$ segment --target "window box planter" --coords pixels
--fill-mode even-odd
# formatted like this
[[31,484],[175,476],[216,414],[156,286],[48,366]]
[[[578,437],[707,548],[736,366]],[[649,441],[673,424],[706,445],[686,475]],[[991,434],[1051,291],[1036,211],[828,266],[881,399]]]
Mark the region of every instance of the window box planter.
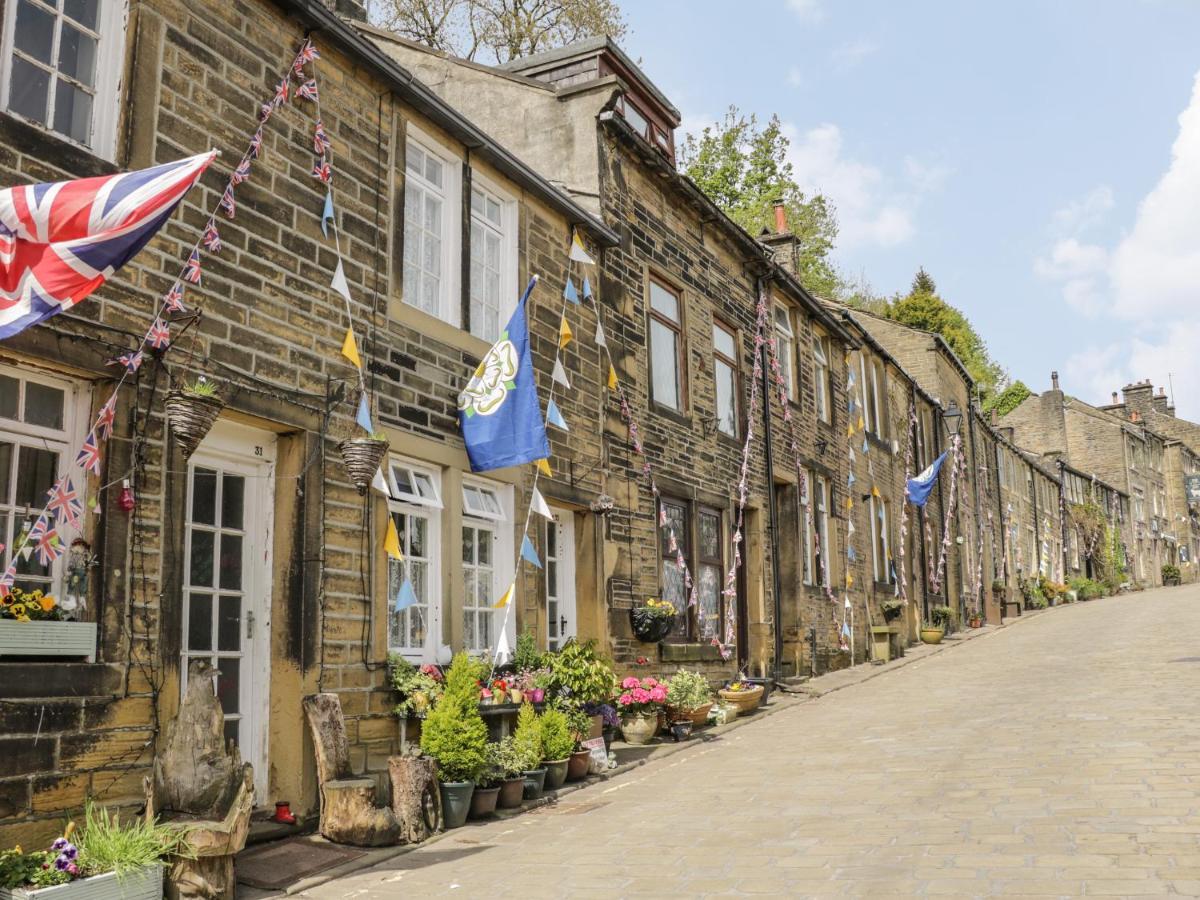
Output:
[[77,880],[61,885],[37,889],[0,889],[0,900],[161,900],[163,893],[163,870],[161,865],[152,865],[120,877],[114,872]]
[[0,658],[16,656],[84,658],[89,662],[94,661],[97,637],[97,624],[90,622],[34,621],[24,622],[6,619],[0,621]]

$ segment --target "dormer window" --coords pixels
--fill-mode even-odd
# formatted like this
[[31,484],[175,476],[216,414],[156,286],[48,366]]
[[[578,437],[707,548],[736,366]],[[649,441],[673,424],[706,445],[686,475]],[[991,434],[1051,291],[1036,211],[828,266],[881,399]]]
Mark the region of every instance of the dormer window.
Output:
[[665,155],[669,160],[674,161],[673,133],[651,118],[649,113],[627,94],[618,99],[615,108],[630,126],[641,137]]

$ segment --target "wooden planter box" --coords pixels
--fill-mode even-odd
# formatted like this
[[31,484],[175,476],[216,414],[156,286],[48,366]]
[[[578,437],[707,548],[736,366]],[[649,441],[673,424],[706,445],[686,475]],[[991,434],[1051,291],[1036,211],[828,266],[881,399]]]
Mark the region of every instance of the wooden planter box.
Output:
[[[154,865],[126,875],[120,879],[116,873],[108,873],[55,886],[37,889],[0,889],[0,900],[161,900],[163,893],[163,870],[161,865]],[[49,623],[54,624],[74,624],[70,623]],[[32,623],[16,623],[26,625]]]
[[0,657],[23,656],[85,658],[89,663],[95,660],[97,633],[96,623],[46,621],[20,622],[13,620],[0,620]]

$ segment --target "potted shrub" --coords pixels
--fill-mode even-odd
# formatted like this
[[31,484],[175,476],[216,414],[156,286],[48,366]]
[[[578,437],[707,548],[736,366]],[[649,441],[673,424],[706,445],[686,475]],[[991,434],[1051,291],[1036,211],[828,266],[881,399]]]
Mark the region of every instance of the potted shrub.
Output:
[[500,757],[501,752],[499,744],[491,743],[486,746],[486,761],[483,771],[475,783],[475,788],[471,798],[469,818],[476,819],[490,816],[496,810],[503,780],[505,775]]
[[481,776],[487,763],[487,728],[478,711],[477,665],[464,653],[459,653],[454,659],[446,677],[444,694],[428,715],[422,728],[421,750],[437,761],[444,822],[446,828],[459,827],[464,823],[469,811],[475,780]]
[[1178,586],[1181,582],[1181,574],[1180,570],[1177,566],[1168,563],[1162,566],[1161,573],[1164,586]]
[[68,824],[63,834],[48,850],[25,853],[19,847],[0,853],[0,897],[4,900],[51,900],[160,900],[163,894],[163,861],[169,856],[190,858],[192,852],[188,845],[186,832],[138,817],[121,824],[113,813],[89,803],[86,808],[84,825],[76,837],[73,823]]
[[430,708],[441,695],[444,687],[444,676],[438,667],[431,665],[423,665],[419,668],[399,655],[394,654],[389,657],[389,678],[393,689],[399,696],[399,701],[393,710],[399,718],[413,717],[424,718]]
[[669,679],[665,701],[668,713],[668,719],[671,724],[686,720],[694,725],[704,725],[713,704],[712,692],[707,679],[699,672],[690,672],[682,669]]
[[376,432],[368,436],[347,438],[338,444],[345,468],[360,494],[365,494],[377,472],[390,444],[384,432]]
[[532,705],[528,703],[521,706],[518,716],[516,729],[513,735],[515,750],[526,767],[522,771],[524,782],[523,798],[529,800],[536,800],[542,796],[547,770],[539,765],[543,756],[540,718]]
[[573,704],[581,706],[590,703],[601,703],[609,701],[615,692],[616,683],[611,664],[597,653],[594,640],[582,642],[571,638],[558,653],[550,655],[548,663],[548,675],[541,683],[535,675],[535,684],[544,684],[553,697],[569,699]]
[[545,711],[541,717],[541,734],[543,765],[546,769],[545,788],[552,790],[560,788],[566,779],[569,758],[576,744],[567,715],[561,709],[551,708]]
[[739,676],[719,691],[719,695],[734,711],[735,715],[741,715],[752,711],[757,707],[765,688],[761,685],[756,685]]
[[886,600],[881,603],[881,609],[885,623],[894,621],[900,617],[904,608],[904,604],[898,600]]
[[622,693],[617,697],[617,707],[620,712],[620,727],[625,741],[631,744],[640,745],[648,743],[654,736],[658,729],[658,712],[667,695],[666,687],[653,678],[640,679],[630,676],[621,682]]
[[54,597],[39,590],[27,591],[13,586],[7,595],[0,599],[0,656],[37,656],[82,657],[91,660],[95,654],[97,625],[93,622],[70,622]]
[[676,612],[675,607],[668,601],[651,598],[643,606],[630,608],[630,620],[633,633],[638,640],[649,643],[658,643],[668,636],[674,625]]
[[174,437],[179,444],[185,460],[189,458],[211,429],[223,408],[224,402],[217,392],[215,384],[201,375],[191,382],[186,383],[180,388],[169,391],[164,402],[164,411]]
[[992,583],[992,595],[995,600],[1001,602],[1007,598],[1007,586],[1004,580],[1000,579],[995,579]]
[[519,807],[523,799],[525,780],[523,772],[536,766],[539,760],[531,758],[518,749],[514,737],[510,735],[489,747],[491,760],[499,785],[497,807],[502,809]]

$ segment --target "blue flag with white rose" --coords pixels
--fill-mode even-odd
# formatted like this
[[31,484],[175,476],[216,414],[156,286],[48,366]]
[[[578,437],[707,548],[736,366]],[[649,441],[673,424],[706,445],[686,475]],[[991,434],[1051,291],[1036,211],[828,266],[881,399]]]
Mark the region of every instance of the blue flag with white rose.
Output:
[[906,496],[911,503],[917,506],[924,506],[927,502],[947,454],[945,451],[922,472],[913,478],[908,479],[906,485]]
[[529,283],[505,329],[480,363],[471,379],[458,398],[459,419],[472,471],[479,472],[516,465],[549,457],[550,453],[532,363],[526,314],[526,302],[537,280],[535,275]]

